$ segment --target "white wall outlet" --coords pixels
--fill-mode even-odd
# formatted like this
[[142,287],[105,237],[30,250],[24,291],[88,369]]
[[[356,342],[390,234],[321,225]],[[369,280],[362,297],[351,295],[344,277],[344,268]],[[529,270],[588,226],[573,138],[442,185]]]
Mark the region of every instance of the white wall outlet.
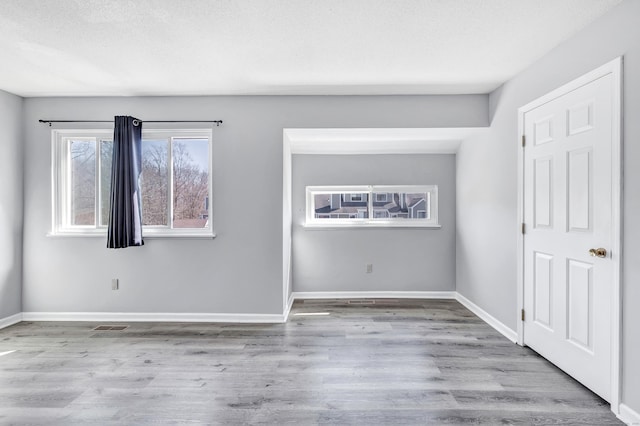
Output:
[[115,278],[113,278],[111,284],[112,282],[112,290],[118,290],[119,288],[119,279]]
[[373,271],[373,264],[366,264],[366,273],[372,273]]

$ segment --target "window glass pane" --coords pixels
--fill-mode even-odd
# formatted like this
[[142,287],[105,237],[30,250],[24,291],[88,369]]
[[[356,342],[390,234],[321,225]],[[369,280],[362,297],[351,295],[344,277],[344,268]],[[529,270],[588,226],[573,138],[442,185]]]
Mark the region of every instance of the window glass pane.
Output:
[[172,145],[173,174],[173,228],[204,228],[208,227],[209,161],[209,144],[207,139],[197,139],[175,138]]
[[374,192],[373,199],[373,219],[397,220],[412,219],[429,219],[429,193],[406,193],[396,192],[390,193]]
[[113,142],[110,140],[102,140],[100,143],[100,151],[101,155],[100,162],[100,200],[101,205],[100,207],[101,211],[100,226],[108,226],[109,217],[110,199],[111,174]]
[[386,204],[388,197],[389,193],[375,193],[375,201],[378,202],[385,202]]
[[169,144],[168,140],[145,140],[142,141],[142,174],[141,185],[143,225],[160,226],[168,226],[169,171],[168,164]]
[[69,147],[71,174],[70,178],[72,195],[70,202],[70,217],[71,225],[95,225],[96,208],[95,204],[96,186],[96,148],[94,140],[69,140]]
[[[143,131],[140,185],[141,192],[143,224],[150,234],[159,235],[171,234],[175,227],[178,234],[187,234],[182,229],[189,228],[192,235],[213,235],[210,215],[211,205],[210,195],[211,187],[210,177],[211,141],[209,131],[181,130],[166,130]],[[54,177],[53,224],[52,233],[59,234],[72,233],[76,235],[103,233],[109,222],[113,148],[112,132],[101,130],[89,130],[85,132],[53,130],[55,145],[53,154],[56,162],[53,166]]]
[[368,218],[368,193],[353,193],[349,194],[337,193],[314,194],[314,214],[316,219],[361,219]]

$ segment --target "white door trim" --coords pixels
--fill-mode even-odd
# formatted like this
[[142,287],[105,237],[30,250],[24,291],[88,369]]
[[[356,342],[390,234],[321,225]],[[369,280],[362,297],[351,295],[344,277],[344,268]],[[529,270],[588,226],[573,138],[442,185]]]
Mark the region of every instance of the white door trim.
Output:
[[[518,143],[521,143],[524,133],[524,117],[526,113],[561,96],[607,75],[612,75],[613,79],[612,96],[613,101],[612,110],[612,194],[613,246],[611,250],[613,264],[611,322],[612,347],[611,360],[611,410],[618,415],[620,408],[621,380],[621,276],[622,258],[622,131],[622,57],[618,57],[596,69],[525,105],[518,109]],[[524,306],[524,236],[519,228],[517,234],[517,249],[519,253],[517,267],[517,285],[518,309],[516,315],[520,320],[520,313]],[[518,213],[519,222],[524,223],[524,150],[522,146],[518,151]],[[524,345],[524,329],[523,322],[518,320],[517,324],[518,344]]]

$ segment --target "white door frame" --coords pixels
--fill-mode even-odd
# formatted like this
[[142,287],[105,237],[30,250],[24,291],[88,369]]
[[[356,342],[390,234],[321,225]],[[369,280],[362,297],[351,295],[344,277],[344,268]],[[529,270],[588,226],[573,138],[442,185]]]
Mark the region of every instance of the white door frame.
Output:
[[[611,408],[614,413],[619,414],[621,387],[621,279],[622,253],[622,131],[622,57],[619,57],[523,106],[518,109],[518,134],[521,147],[518,151],[518,214],[519,222],[524,223],[524,149],[521,144],[524,134],[524,118],[526,113],[542,105],[591,82],[608,75],[612,75],[613,79],[612,96],[612,203],[612,227],[613,245],[611,249],[611,259],[613,263],[611,322],[611,386]],[[518,320],[517,324],[518,344],[524,345],[524,325],[520,318],[524,303],[524,234],[518,228],[517,245],[518,255],[517,274]]]

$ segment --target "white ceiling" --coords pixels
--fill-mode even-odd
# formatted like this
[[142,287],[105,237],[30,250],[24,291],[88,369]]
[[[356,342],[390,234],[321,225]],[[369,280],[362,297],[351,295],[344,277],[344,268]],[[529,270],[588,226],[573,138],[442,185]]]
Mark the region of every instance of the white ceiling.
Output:
[[269,94],[439,94],[488,93],[622,0],[147,0],[0,0],[0,89],[24,96]]

